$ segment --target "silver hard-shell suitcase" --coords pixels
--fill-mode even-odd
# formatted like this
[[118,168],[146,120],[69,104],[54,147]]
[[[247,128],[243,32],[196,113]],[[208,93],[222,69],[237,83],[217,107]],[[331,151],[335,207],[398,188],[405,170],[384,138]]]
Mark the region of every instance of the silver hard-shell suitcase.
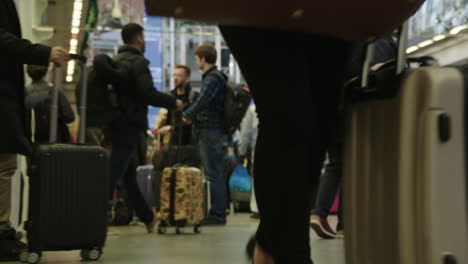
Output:
[[430,66],[402,71],[405,60],[404,51],[407,25],[400,38],[400,52],[396,68],[398,76],[388,68],[383,70],[373,83],[366,83],[367,69],[362,79],[363,83],[354,95],[354,102],[348,106],[345,143],[344,175],[345,179],[345,225],[346,259],[348,264],[443,264],[468,263],[468,252],[466,162],[467,141],[466,136],[468,85],[462,71],[458,68]]

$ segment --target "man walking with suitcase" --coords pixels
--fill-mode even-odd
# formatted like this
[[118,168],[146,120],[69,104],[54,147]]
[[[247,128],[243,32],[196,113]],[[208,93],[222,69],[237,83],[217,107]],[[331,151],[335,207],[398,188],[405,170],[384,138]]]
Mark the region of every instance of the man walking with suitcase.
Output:
[[11,194],[12,177],[16,169],[17,163],[17,154],[31,154],[32,148],[29,139],[28,123],[24,103],[25,94],[23,64],[47,65],[51,61],[62,65],[69,57],[67,51],[61,47],[52,48],[38,44],[33,44],[27,40],[21,38],[21,33],[19,21],[15,5],[13,0],[2,0],[0,4],[0,48],[2,55],[0,62],[0,123],[3,127],[0,131],[0,261],[14,261],[18,259],[18,253],[26,247],[16,237],[16,231],[10,226]]
[[118,54],[113,60],[121,64],[130,72],[129,80],[116,86],[117,91],[123,110],[121,116],[111,123],[109,131],[109,140],[111,147],[111,194],[113,193],[118,179],[123,177],[124,183],[129,196],[130,202],[135,210],[137,215],[145,224],[148,233],[152,233],[157,220],[152,210],[145,201],[139,189],[136,179],[136,169],[138,165],[135,156],[140,138],[141,134],[146,132],[148,125],[147,115],[148,111],[148,105],[173,109],[182,110],[184,106],[183,102],[170,95],[159,92],[154,88],[151,73],[148,66],[149,62],[143,55],[145,48],[144,29],[139,24],[131,23],[124,26],[122,30],[122,38],[125,45],[120,48]]

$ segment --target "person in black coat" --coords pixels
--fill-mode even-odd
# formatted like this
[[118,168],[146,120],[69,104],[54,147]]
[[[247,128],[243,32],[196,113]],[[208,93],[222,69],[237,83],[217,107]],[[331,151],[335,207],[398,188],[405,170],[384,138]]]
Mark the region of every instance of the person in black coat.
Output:
[[128,193],[131,205],[135,210],[136,214],[145,224],[148,233],[152,233],[158,220],[151,209],[145,201],[140,191],[136,181],[136,169],[138,165],[135,153],[138,149],[139,142],[143,135],[148,130],[148,106],[161,107],[182,111],[184,106],[183,102],[170,95],[157,91],[154,86],[153,79],[149,67],[149,62],[144,56],[145,47],[144,30],[139,24],[131,23],[124,26],[122,30],[122,38],[125,45],[119,48],[118,55],[112,60],[117,64],[126,69],[129,75],[127,80],[123,79],[120,83],[115,85],[121,111],[120,115],[110,124],[107,134],[111,148],[111,176],[110,193],[113,193],[118,180],[123,178],[125,187]]
[[21,38],[20,24],[15,5],[13,0],[1,0],[0,5],[0,49],[2,53],[0,59],[0,174],[0,261],[13,261],[18,259],[18,252],[26,246],[16,239],[16,231],[11,227],[9,222],[11,206],[11,180],[16,168],[16,154],[28,155],[32,152],[30,140],[30,130],[24,102],[25,93],[24,82],[23,64],[47,65],[51,61],[62,65],[69,57],[67,51],[61,47],[52,48],[38,44],[33,44],[29,41]]

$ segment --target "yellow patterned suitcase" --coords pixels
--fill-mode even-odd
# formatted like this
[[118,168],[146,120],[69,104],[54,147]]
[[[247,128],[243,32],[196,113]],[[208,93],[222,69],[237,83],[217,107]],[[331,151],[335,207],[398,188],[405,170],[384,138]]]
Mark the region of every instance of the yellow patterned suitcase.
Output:
[[206,204],[206,190],[204,178],[200,169],[194,167],[176,166],[163,169],[160,194],[160,202],[161,206],[160,211],[161,222],[158,231],[161,235],[165,233],[167,227],[176,227],[177,234],[182,233],[182,228],[188,226],[193,226],[195,234],[200,232],[200,222],[205,218]]

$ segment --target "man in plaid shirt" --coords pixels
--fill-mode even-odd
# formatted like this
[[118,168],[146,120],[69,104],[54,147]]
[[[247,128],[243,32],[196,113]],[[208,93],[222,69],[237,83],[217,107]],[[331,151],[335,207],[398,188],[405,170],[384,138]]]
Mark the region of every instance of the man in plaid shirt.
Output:
[[224,102],[227,77],[217,69],[215,65],[217,58],[217,53],[215,48],[211,45],[201,45],[196,49],[195,54],[198,66],[204,72],[203,77],[201,92],[197,99],[183,114],[184,122],[189,123],[193,122],[195,125],[195,137],[199,150],[203,167],[205,170],[205,176],[211,185],[211,194],[212,200],[210,213],[202,223],[202,225],[226,225],[226,183],[223,174],[223,144],[226,138],[225,133],[222,128],[224,108]]

